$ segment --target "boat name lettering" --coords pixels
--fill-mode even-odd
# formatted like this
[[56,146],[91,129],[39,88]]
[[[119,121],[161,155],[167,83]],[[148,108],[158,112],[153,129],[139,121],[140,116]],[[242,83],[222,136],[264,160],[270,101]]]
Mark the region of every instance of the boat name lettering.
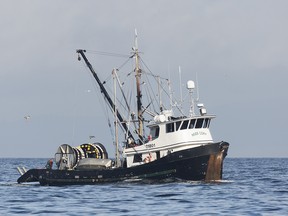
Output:
[[152,144],[145,144],[146,149],[147,148],[151,148],[155,147],[155,143],[150,143]]
[[198,131],[200,132],[196,132],[192,133],[192,136],[203,135],[207,135],[207,133],[202,131]]

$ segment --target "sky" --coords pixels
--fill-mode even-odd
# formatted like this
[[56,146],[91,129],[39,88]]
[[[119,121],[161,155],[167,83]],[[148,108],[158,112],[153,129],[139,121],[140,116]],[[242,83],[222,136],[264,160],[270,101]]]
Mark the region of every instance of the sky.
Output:
[[[91,135],[95,136],[95,141],[104,143],[110,155],[114,155],[111,136],[98,96],[93,91],[94,82],[82,63],[77,61],[76,49],[82,49],[129,54],[134,42],[134,29],[137,28],[139,48],[143,54],[143,58],[151,70],[178,82],[178,67],[181,66],[183,84],[187,80],[194,79],[197,73],[200,99],[205,105],[209,114],[214,114],[218,117],[211,123],[211,130],[214,141],[225,141],[230,142],[229,157],[288,157],[288,144],[285,140],[288,118],[286,114],[288,107],[287,93],[288,69],[288,41],[287,14],[288,0],[183,0],[179,1],[169,0],[148,0],[144,1],[132,0],[113,1],[87,0],[83,1],[69,0],[56,1],[32,0],[1,0],[0,5],[0,42],[2,51],[0,55],[0,99],[1,103],[0,122],[0,157],[19,157],[24,158],[53,157],[59,145],[66,143],[75,146],[88,142]],[[97,56],[93,56],[91,62],[97,71],[109,74],[120,63],[113,59],[105,60]]]

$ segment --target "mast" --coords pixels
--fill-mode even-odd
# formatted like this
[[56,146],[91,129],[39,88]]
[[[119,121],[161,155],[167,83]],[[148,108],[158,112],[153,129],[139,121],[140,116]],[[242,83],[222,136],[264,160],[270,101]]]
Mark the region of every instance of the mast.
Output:
[[142,97],[140,85],[141,75],[141,70],[139,66],[139,57],[138,46],[137,35],[137,31],[135,28],[135,47],[133,48],[135,60],[135,74],[136,80],[137,98],[137,108],[138,126],[138,135],[140,140],[142,141],[143,139],[143,118],[142,113],[143,115],[142,108],[142,103],[141,99]]
[[[94,70],[92,66],[85,55],[84,52],[86,52],[86,50],[80,50],[82,49],[76,50],[76,52],[81,55],[89,69],[95,79],[100,87],[101,93],[103,93],[104,97],[107,101],[111,108],[114,114],[115,113],[122,127],[128,135],[128,137],[131,137],[134,141],[134,139],[129,129],[128,128],[126,123],[123,118],[119,112],[116,108],[116,107],[108,93],[104,86],[100,80],[98,76]],[[79,62],[81,60],[80,55],[78,58]]]
[[115,153],[116,163],[116,167],[119,167],[120,165],[119,149],[118,136],[118,120],[117,115],[118,111],[116,105],[117,100],[116,89],[116,69],[114,68],[112,72],[114,85],[114,101],[115,107],[114,111],[115,123],[114,121],[115,125]]

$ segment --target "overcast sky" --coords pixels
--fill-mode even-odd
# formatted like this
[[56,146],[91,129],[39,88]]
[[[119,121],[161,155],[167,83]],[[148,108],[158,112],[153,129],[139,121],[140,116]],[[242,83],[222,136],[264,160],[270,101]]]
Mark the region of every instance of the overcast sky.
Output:
[[[182,80],[194,79],[197,71],[199,83],[201,101],[205,103],[208,112],[217,116],[211,127],[212,134],[215,141],[224,140],[230,142],[229,157],[288,157],[288,144],[286,140],[288,118],[286,113],[288,109],[287,91],[288,71],[288,23],[288,0],[203,0],[199,1],[189,0],[153,0],[139,1],[133,0],[77,1],[69,0],[55,1],[1,0],[0,5],[0,42],[1,46],[0,61],[0,98],[1,102],[0,123],[0,157],[53,157],[59,145],[66,143],[76,146],[89,141],[89,136],[94,135],[96,140],[104,144],[112,155],[111,134],[103,117],[102,108],[98,101],[97,95],[93,93],[93,82],[82,64],[78,62],[75,50],[79,48],[102,51],[129,54],[133,45],[134,29],[137,28],[139,48],[144,54],[143,58],[153,72],[168,75],[168,69],[173,79],[178,80],[178,65],[182,67]],[[97,70],[106,73],[111,73],[112,68],[117,67],[112,60],[99,62],[100,57],[94,66]],[[31,116],[26,121],[25,116]]]

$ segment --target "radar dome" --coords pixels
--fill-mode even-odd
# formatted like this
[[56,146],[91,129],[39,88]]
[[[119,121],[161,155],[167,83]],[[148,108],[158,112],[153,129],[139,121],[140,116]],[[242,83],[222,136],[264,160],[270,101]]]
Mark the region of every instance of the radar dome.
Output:
[[194,81],[190,80],[187,82],[187,89],[191,90],[195,88],[195,84]]

